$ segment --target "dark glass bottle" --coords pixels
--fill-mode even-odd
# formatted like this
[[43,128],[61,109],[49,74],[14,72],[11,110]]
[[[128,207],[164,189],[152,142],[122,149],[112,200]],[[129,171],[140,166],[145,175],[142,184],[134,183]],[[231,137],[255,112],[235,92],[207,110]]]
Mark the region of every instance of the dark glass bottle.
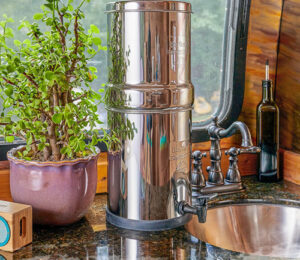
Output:
[[262,100],[257,108],[257,145],[261,148],[261,152],[259,155],[258,173],[258,177],[259,181],[266,182],[272,182],[279,181],[282,177],[279,170],[279,110],[273,98],[273,91],[272,82],[268,76],[268,68],[266,70],[266,80],[262,80]]

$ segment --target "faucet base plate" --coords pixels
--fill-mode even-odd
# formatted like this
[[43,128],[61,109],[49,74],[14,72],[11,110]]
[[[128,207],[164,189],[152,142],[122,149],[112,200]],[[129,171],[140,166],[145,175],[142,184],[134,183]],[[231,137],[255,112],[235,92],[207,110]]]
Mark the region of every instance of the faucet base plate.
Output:
[[214,185],[208,184],[200,190],[200,194],[204,195],[205,194],[210,194],[214,193],[223,194],[239,192],[245,190],[245,188],[242,183],[231,183],[225,182],[225,184],[223,185]]

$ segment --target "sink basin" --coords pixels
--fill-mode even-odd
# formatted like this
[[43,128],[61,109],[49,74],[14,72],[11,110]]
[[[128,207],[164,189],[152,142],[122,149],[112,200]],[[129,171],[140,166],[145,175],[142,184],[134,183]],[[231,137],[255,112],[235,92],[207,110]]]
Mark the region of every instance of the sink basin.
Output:
[[193,216],[192,220],[184,227],[194,236],[203,241],[215,246],[234,251],[250,254],[265,256],[282,257],[295,258],[300,257],[300,208],[280,205],[266,204],[239,204],[233,205],[221,206],[209,209],[207,213],[207,222],[202,224],[198,222],[197,216]]

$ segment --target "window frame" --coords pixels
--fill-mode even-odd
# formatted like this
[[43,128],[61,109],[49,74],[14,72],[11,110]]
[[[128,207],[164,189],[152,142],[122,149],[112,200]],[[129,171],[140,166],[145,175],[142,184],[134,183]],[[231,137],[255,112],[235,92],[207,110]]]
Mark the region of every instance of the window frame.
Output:
[[[212,121],[213,115],[218,117],[220,126],[226,128],[235,121],[237,120],[241,112],[244,98],[245,80],[246,58],[248,30],[251,0],[229,0],[228,3],[229,12],[226,13],[230,18],[226,20],[225,26],[229,28],[228,32],[224,37],[224,46],[223,50],[226,54],[223,60],[225,64],[222,77],[221,97],[218,109],[209,119],[199,123],[193,123],[192,132],[192,142],[194,143],[208,141],[209,137],[206,128]],[[229,57],[235,57],[229,64]],[[233,42],[227,40],[230,38],[236,40]],[[230,84],[222,84],[227,81]]]
[[[251,0],[228,0],[228,4],[229,12],[226,13],[230,18],[226,19],[225,26],[230,28],[224,38],[224,46],[223,50],[226,54],[223,60],[225,64],[225,68],[223,71],[222,82],[226,81],[230,84],[222,84],[221,91],[221,97],[226,97],[220,99],[220,103],[218,109],[213,116],[218,116],[220,126],[225,128],[238,119],[242,108],[244,97],[245,77],[248,30]],[[206,128],[212,121],[212,116],[211,118],[199,123],[193,123],[191,139],[193,143],[209,141],[209,137]],[[18,140],[11,144],[3,142],[5,141],[0,136],[0,161],[7,160],[6,154],[9,150],[25,143],[24,141]],[[97,145],[103,153],[107,151],[106,145],[102,142]],[[234,60],[229,63],[229,57],[234,57]],[[233,42],[227,40],[230,38],[236,40]]]

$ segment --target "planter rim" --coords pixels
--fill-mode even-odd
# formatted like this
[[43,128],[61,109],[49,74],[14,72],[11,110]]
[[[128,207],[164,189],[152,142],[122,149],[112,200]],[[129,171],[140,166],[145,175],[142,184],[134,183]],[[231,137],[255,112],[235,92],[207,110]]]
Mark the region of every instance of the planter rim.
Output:
[[47,161],[43,162],[39,161],[28,161],[15,157],[15,153],[19,150],[25,147],[25,145],[22,145],[15,148],[13,148],[9,151],[7,153],[7,157],[9,161],[18,164],[28,165],[32,165],[42,167],[50,166],[54,167],[58,167],[66,165],[73,165],[82,162],[86,162],[91,160],[96,159],[100,156],[100,150],[99,148],[95,146],[96,152],[95,154],[92,154],[86,157],[74,159],[73,160],[53,161]]

